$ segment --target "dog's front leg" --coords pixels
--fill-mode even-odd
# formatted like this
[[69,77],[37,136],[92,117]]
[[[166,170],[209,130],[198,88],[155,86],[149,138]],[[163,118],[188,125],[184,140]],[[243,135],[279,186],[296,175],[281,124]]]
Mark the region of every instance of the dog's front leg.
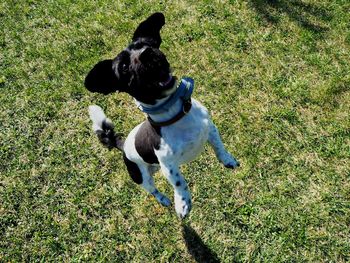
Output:
[[226,151],[226,150],[221,139],[217,128],[212,121],[210,124],[209,131],[209,135],[208,140],[210,144],[214,150],[217,157],[220,162],[224,164],[225,167],[233,169],[241,165],[240,164],[229,152]]
[[190,211],[192,207],[191,196],[187,184],[180,171],[178,166],[173,164],[164,163],[160,163],[161,169],[164,175],[167,179],[169,183],[173,186],[174,190],[174,197],[175,209],[177,214],[180,218],[184,218]]

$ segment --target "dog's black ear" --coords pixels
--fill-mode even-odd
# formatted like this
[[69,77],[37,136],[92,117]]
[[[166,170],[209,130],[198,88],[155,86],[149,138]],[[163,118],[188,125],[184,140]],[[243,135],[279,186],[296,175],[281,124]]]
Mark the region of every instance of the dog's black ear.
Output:
[[96,64],[93,68],[88,74],[85,79],[85,86],[89,91],[94,92],[102,93],[106,95],[115,91],[118,90],[118,79],[112,67],[113,61],[111,60],[103,60]]
[[135,41],[140,38],[147,38],[150,42],[151,40],[151,46],[158,49],[162,41],[160,35],[160,31],[163,26],[165,23],[165,18],[163,14],[161,13],[154,13],[139,25],[135,31],[132,40]]

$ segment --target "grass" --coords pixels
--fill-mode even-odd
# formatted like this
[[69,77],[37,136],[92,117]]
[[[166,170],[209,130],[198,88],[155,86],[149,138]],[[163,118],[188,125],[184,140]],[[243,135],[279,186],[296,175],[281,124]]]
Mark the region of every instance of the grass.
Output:
[[[46,1],[5,1],[0,2],[1,35],[0,72],[0,262],[36,261],[197,262],[350,262],[350,257],[350,73],[350,29],[349,2],[344,0],[314,0],[182,1]],[[163,42],[162,47],[177,76],[188,75],[196,80],[195,97],[208,107],[228,149],[241,161],[242,167],[233,172],[225,169],[216,161],[213,151],[207,147],[202,155],[190,165],[183,166],[183,171],[192,191],[194,207],[189,218],[182,223],[176,216],[173,208],[164,208],[132,182],[126,172],[120,153],[102,148],[90,128],[87,111],[88,105],[97,104],[104,107],[120,132],[126,133],[145,117],[136,109],[131,98],[124,94],[105,96],[88,93],[83,86],[83,80],[89,69],[99,60],[112,57],[129,43],[134,27],[155,10],[165,12],[167,23],[162,32]],[[156,182],[161,190],[172,196],[170,187],[161,175],[156,174]]]

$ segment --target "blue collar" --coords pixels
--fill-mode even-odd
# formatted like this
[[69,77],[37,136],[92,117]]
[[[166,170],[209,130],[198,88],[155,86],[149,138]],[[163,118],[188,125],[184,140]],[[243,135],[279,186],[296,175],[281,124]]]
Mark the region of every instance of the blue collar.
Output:
[[178,99],[180,99],[184,102],[189,101],[191,100],[191,96],[194,88],[194,80],[191,78],[187,77],[183,77],[181,80],[179,85],[174,93],[163,103],[154,107],[150,107],[139,104],[138,107],[140,110],[147,114],[157,114],[165,112],[169,110],[175,103]]

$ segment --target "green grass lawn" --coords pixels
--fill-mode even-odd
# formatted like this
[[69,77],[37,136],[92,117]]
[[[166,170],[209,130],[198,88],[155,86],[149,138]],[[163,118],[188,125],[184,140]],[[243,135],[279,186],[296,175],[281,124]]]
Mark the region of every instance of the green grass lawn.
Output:
[[[168,1],[17,1],[5,0],[0,3],[0,239],[0,262],[36,261],[189,262],[350,262],[350,7],[348,0],[328,0]],[[88,93],[83,86],[84,76],[98,60],[114,57],[127,45],[137,24],[156,10],[166,15],[166,24],[162,31],[163,42],[161,49],[167,56],[176,76],[192,76],[196,82],[194,96],[209,109],[227,147],[241,162],[241,167],[235,171],[228,170],[218,163],[212,150],[208,146],[196,161],[182,168],[192,193],[194,206],[189,218],[182,222],[177,218],[173,207],[163,208],[129,178],[119,152],[105,150],[92,132],[87,110],[88,105],[97,104],[104,108],[117,127],[117,131],[126,134],[145,117],[137,110],[131,98],[124,94],[102,95]],[[155,175],[158,188],[172,197],[172,189],[160,173]]]

